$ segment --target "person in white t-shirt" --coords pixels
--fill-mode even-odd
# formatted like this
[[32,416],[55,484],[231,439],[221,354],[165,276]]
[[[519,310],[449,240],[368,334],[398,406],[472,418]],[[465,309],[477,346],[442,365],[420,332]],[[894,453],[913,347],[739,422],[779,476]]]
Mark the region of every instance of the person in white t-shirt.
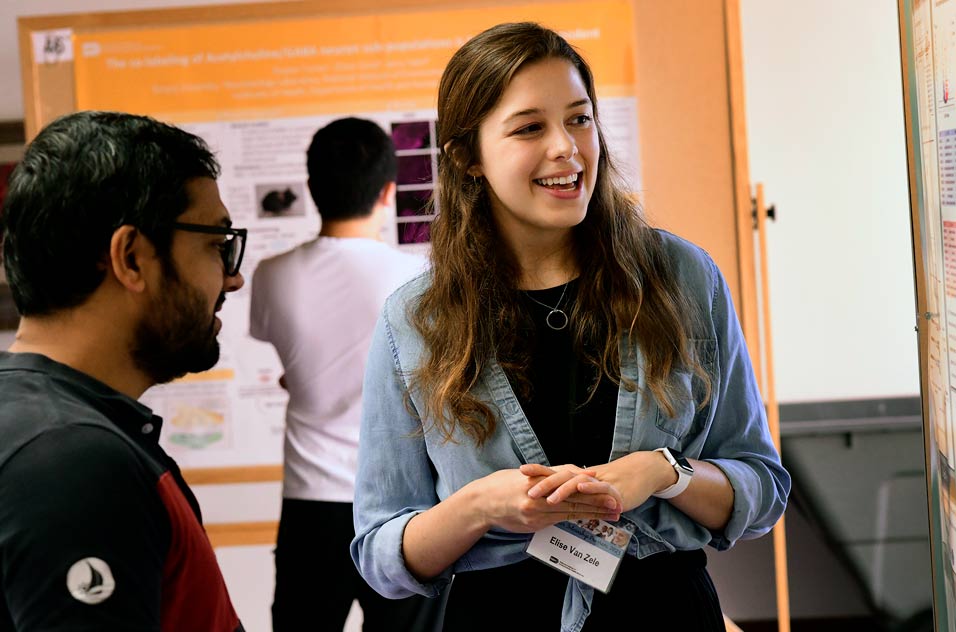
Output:
[[352,507],[357,460],[364,369],[372,332],[384,301],[393,290],[426,269],[426,258],[401,251],[379,240],[385,211],[394,204],[397,166],[393,141],[375,122],[354,117],[335,120],[317,131],[307,152],[308,186],[322,220],[318,238],[260,263],[253,274],[249,333],[274,345],[285,371],[280,382],[289,392],[285,431],[283,500],[275,557],[276,583],[272,614],[274,632],[313,629],[342,629],[355,598],[362,608],[365,632],[380,630],[440,630],[440,603],[419,596],[398,600],[385,599],[369,587],[359,575],[348,553],[353,536]]

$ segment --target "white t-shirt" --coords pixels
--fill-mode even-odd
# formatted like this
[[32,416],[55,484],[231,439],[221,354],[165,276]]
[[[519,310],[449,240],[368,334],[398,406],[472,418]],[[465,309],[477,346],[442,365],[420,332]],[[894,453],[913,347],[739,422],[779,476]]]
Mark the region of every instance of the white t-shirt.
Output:
[[398,287],[424,270],[428,260],[371,239],[320,237],[260,263],[254,272],[251,289],[250,335],[273,344],[283,364],[289,399],[286,415],[283,497],[288,498],[340,502],[353,501],[360,422],[363,377],[371,336],[385,299]]

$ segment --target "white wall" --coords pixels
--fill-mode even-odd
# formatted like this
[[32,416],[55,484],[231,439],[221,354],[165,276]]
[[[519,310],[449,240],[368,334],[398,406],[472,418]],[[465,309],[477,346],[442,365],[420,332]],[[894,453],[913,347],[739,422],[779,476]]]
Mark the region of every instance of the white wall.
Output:
[[776,205],[778,221],[769,223],[768,238],[774,352],[778,397],[782,402],[912,395],[919,393],[914,287],[896,2],[892,0],[741,0],[751,180],[764,183],[768,202]]

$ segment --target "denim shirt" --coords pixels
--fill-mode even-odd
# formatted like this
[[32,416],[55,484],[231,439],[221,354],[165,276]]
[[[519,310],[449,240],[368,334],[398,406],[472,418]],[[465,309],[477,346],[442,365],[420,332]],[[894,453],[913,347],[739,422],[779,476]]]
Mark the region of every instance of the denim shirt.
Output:
[[[482,372],[472,393],[499,413],[495,431],[480,448],[460,430],[454,433],[455,442],[448,442],[406,409],[405,397],[409,376],[427,357],[421,338],[408,316],[431,279],[427,272],[398,289],[386,303],[376,327],[366,369],[354,511],[355,533],[350,552],[362,576],[379,593],[395,599],[417,594],[435,597],[446,587],[455,573],[501,566],[521,561],[531,535],[493,528],[439,576],[421,583],[405,567],[402,543],[405,526],[417,513],[427,510],[472,481],[502,469],[518,468],[523,462],[550,465],[500,365],[492,359]],[[709,544],[722,551],[740,539],[756,538],[768,532],[784,511],[791,481],[770,438],[763,404],[726,282],[710,257],[698,247],[671,234],[659,230],[681,286],[704,313],[706,334],[692,341],[711,380],[711,400],[698,410],[700,394],[690,373],[677,373],[672,377],[686,396],[679,399],[676,416],[669,419],[645,387],[641,349],[620,341],[621,374],[638,385],[636,389],[619,388],[610,462],[632,452],[674,447],[687,457],[708,461],[724,471],[734,490],[733,514],[721,533],[710,532],[664,500],[653,498],[623,514],[618,524],[634,532],[627,553],[640,558],[663,551],[694,550]],[[569,579],[562,615],[562,632],[579,632],[589,612],[594,589],[575,579]],[[424,409],[415,392],[410,399],[415,411]]]

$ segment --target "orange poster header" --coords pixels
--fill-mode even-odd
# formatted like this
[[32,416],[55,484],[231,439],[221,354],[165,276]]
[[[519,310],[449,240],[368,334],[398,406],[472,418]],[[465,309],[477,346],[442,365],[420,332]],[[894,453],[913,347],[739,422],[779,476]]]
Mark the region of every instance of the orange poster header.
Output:
[[243,22],[75,33],[74,40],[77,109],[110,109],[150,115],[169,121],[186,122],[315,115],[331,113],[434,109],[440,75],[453,52],[476,33],[497,23],[534,20],[561,33],[581,52],[594,71],[600,96],[634,95],[634,23],[629,0],[599,0],[442,11],[421,11],[344,17],[287,19],[255,23]]

